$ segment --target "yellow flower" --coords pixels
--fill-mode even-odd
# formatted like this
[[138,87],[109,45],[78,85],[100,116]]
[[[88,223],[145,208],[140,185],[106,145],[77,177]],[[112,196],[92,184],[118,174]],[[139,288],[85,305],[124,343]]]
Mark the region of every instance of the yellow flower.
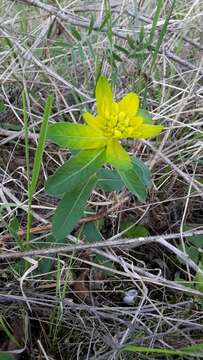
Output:
[[160,133],[163,128],[161,125],[154,125],[146,123],[142,113],[139,113],[139,97],[134,93],[130,93],[123,97],[123,98],[120,102],[116,103],[113,98],[112,91],[107,79],[102,75],[97,82],[96,91],[97,117],[87,112],[83,114],[86,123],[96,131],[101,130],[101,136],[106,138],[103,144],[107,147],[106,154],[106,160],[114,166],[121,169],[126,170],[132,167],[131,161],[127,153],[120,144],[119,140],[124,138],[145,139]]
[[120,140],[124,138],[145,139],[160,133],[163,128],[161,125],[152,125],[143,110],[139,109],[139,99],[137,95],[131,92],[125,96],[118,103],[114,101],[111,88],[106,78],[102,75],[98,81],[96,87],[96,95],[97,115],[95,116],[87,112],[83,114],[83,116],[87,125],[67,123],[58,123],[49,126],[47,136],[52,141],[61,146],[76,149],[84,150],[86,155],[90,153],[86,152],[92,149],[104,149],[106,162],[111,164],[119,171],[127,171],[133,168],[133,164],[128,154],[120,144]]

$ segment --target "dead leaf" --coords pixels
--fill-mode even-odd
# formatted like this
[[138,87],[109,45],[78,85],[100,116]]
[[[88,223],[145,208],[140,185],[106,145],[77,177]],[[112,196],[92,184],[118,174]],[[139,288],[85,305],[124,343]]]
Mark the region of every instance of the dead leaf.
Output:
[[73,286],[74,295],[76,295],[80,300],[82,302],[90,303],[90,296],[88,283],[89,281],[89,269],[86,269],[86,270],[82,272],[74,283]]

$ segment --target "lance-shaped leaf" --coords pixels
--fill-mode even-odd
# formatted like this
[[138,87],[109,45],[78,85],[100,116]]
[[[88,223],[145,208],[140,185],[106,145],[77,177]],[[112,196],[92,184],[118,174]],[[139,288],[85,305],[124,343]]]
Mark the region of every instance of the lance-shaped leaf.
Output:
[[141,116],[144,120],[144,123],[147,124],[152,124],[152,117],[150,113],[146,109],[142,109],[140,108],[137,113],[137,116]]
[[133,157],[132,160],[133,165],[134,169],[139,177],[140,179],[143,183],[147,189],[151,189],[150,188],[152,185],[151,174],[149,169],[142,160],[136,157]]
[[118,171],[119,174],[124,183],[128,189],[130,191],[135,194],[140,201],[146,201],[147,191],[151,186],[151,176],[150,172],[148,168],[143,161],[135,157],[132,158],[133,169],[130,170],[126,172],[120,171]]
[[52,229],[52,233],[54,237],[58,240],[62,241],[65,236],[69,234],[73,230],[76,223],[83,215],[86,203],[96,183],[96,176],[92,176],[84,183],[76,188],[71,192],[66,193],[63,198],[60,202],[57,208],[53,218]]
[[96,221],[92,221],[83,225],[82,231],[82,235],[85,237],[85,241],[88,243],[92,243],[103,240],[100,232],[97,226],[97,222]]
[[74,124],[62,122],[60,123],[53,124],[48,127],[47,138],[56,144],[62,147],[68,148],[79,149],[92,149],[104,147],[107,139],[104,134],[99,128],[97,129],[87,125],[78,124]]
[[131,169],[127,171],[123,171],[117,170],[121,178],[128,190],[137,196],[137,197],[141,202],[146,200],[146,195],[147,195],[145,187],[145,185],[133,167],[132,169]]
[[107,162],[113,165],[116,169],[123,170],[129,170],[131,167],[132,169],[132,163],[130,158],[127,152],[126,151],[120,144],[116,139],[112,139],[108,141],[108,142],[106,154],[106,158]]
[[97,186],[103,190],[103,191],[108,192],[116,191],[120,191],[123,189],[124,185],[120,177],[115,170],[109,170],[101,168],[97,173]]
[[65,162],[56,172],[53,176],[49,177],[46,184],[45,189],[48,193],[55,195],[62,194],[66,192],[70,192],[76,187],[98,171],[99,168],[104,164],[105,160],[105,148],[100,148],[102,149],[86,150],[81,151],[71,159]]

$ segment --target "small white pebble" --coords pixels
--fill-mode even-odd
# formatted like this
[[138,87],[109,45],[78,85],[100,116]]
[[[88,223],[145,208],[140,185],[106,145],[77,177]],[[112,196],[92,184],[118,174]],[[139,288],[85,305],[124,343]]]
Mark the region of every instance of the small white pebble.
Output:
[[132,289],[130,290],[129,290],[124,293],[123,302],[128,305],[133,305],[133,304],[135,301],[138,294],[137,290],[133,289]]

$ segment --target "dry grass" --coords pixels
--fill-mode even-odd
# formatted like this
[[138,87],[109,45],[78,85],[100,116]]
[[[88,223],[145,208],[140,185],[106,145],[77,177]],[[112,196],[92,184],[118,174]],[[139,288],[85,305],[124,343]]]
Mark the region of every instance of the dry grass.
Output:
[[[111,12],[107,1],[31,0],[22,1],[0,0],[0,94],[0,191],[1,243],[0,266],[0,318],[18,343],[0,326],[0,349],[13,351],[14,358],[25,359],[79,359],[83,360],[138,359],[155,359],[153,354],[132,354],[118,352],[122,345],[132,343],[149,347],[178,348],[201,342],[203,335],[202,309],[200,300],[201,288],[187,287],[188,281],[193,282],[203,252],[200,248],[197,260],[191,250],[191,243],[184,233],[188,228],[192,229],[192,239],[197,234],[203,238],[203,155],[202,151],[203,99],[202,76],[203,72],[202,13],[203,1],[176,1],[169,22],[165,23],[172,5],[172,1],[165,1],[153,35],[152,31],[156,1],[134,0],[111,1]],[[5,241],[5,235],[9,233],[9,222],[15,215],[22,229],[26,227],[28,204],[27,177],[22,104],[22,89],[26,92],[29,115],[29,146],[31,171],[45,101],[49,94],[54,95],[54,107],[50,122],[65,120],[76,122],[82,121],[82,111],[94,108],[93,86],[100,69],[112,80],[119,98],[130,90],[139,92],[143,105],[146,103],[154,118],[165,126],[165,132],[157,139],[127,143],[129,153],[135,154],[149,165],[153,178],[153,187],[145,204],[141,204],[132,196],[124,191],[118,194],[95,190],[89,202],[89,212],[108,211],[100,224],[102,236],[100,245],[91,246],[80,234],[80,226],[65,240],[70,249],[52,250],[56,245],[49,232],[45,231],[32,236],[27,256],[20,254],[18,259],[12,259],[11,253],[21,251],[17,237]],[[33,227],[49,225],[58,200],[50,197],[44,192],[44,184],[47,178],[68,157],[68,153],[48,143],[44,155],[39,183],[32,203]],[[128,240],[134,236],[124,224],[132,227],[138,224],[144,226],[152,238]],[[134,304],[129,306],[123,300],[129,288],[137,291]],[[136,41],[134,50],[128,35]],[[38,256],[32,257],[32,251],[38,249]],[[144,47],[151,32],[151,43]],[[46,243],[47,253],[40,250]],[[91,17],[95,21],[91,30]],[[106,15],[106,23],[100,26]]]

